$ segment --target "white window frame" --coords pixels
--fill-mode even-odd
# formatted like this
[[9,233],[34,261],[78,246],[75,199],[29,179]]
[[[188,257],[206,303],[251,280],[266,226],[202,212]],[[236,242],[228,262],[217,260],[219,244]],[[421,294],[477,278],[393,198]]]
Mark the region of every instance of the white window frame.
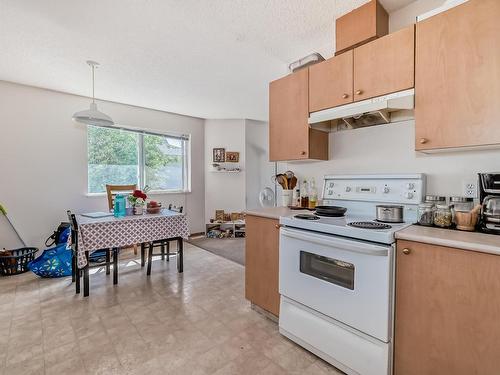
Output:
[[150,190],[148,194],[183,194],[191,192],[191,134],[180,134],[161,132],[138,128],[115,126],[103,126],[87,125],[87,148],[86,152],[87,172],[87,196],[105,196],[107,192],[91,193],[88,190],[89,172],[88,163],[89,159],[88,140],[88,132],[89,126],[100,127],[121,131],[120,130],[138,133],[138,185],[142,190],[145,186],[145,166],[144,143],[144,135],[151,135],[179,139],[183,140],[182,144],[183,160],[182,175],[183,185],[183,189],[159,190]]

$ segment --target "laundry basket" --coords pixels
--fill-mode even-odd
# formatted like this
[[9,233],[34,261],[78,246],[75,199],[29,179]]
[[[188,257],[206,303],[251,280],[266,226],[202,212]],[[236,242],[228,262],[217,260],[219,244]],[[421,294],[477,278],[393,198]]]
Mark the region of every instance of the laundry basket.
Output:
[[7,250],[0,250],[0,275],[5,276],[20,274],[28,271],[28,263],[34,259],[38,248],[32,247],[24,247],[19,249]]

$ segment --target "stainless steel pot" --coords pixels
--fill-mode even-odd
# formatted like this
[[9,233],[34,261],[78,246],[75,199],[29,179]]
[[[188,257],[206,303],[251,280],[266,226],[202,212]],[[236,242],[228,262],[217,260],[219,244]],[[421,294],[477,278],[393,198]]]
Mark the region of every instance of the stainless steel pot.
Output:
[[376,220],[381,222],[394,223],[400,223],[404,221],[403,216],[404,207],[401,205],[376,205]]

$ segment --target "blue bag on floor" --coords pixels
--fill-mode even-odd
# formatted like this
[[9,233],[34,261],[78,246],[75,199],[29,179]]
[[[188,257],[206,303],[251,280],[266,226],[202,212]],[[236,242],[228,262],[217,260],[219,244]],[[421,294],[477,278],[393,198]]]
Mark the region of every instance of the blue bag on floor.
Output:
[[72,252],[71,248],[67,248],[67,243],[62,243],[52,248],[44,250],[41,256],[32,261],[28,264],[28,268],[35,274],[44,278],[52,278],[68,276],[72,275]]

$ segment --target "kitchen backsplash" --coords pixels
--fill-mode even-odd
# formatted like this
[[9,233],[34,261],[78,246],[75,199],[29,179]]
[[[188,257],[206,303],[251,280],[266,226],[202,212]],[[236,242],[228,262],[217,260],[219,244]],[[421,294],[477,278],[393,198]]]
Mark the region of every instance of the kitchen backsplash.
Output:
[[335,133],[330,133],[330,160],[326,161],[292,162],[286,163],[286,168],[295,172],[301,179],[314,177],[319,185],[325,174],[361,174],[384,173],[425,173],[427,177],[427,193],[446,195],[463,195],[463,185],[465,181],[477,181],[477,172],[500,172],[500,149],[494,150],[447,152],[432,154],[423,154],[414,152],[414,120],[407,121]]

